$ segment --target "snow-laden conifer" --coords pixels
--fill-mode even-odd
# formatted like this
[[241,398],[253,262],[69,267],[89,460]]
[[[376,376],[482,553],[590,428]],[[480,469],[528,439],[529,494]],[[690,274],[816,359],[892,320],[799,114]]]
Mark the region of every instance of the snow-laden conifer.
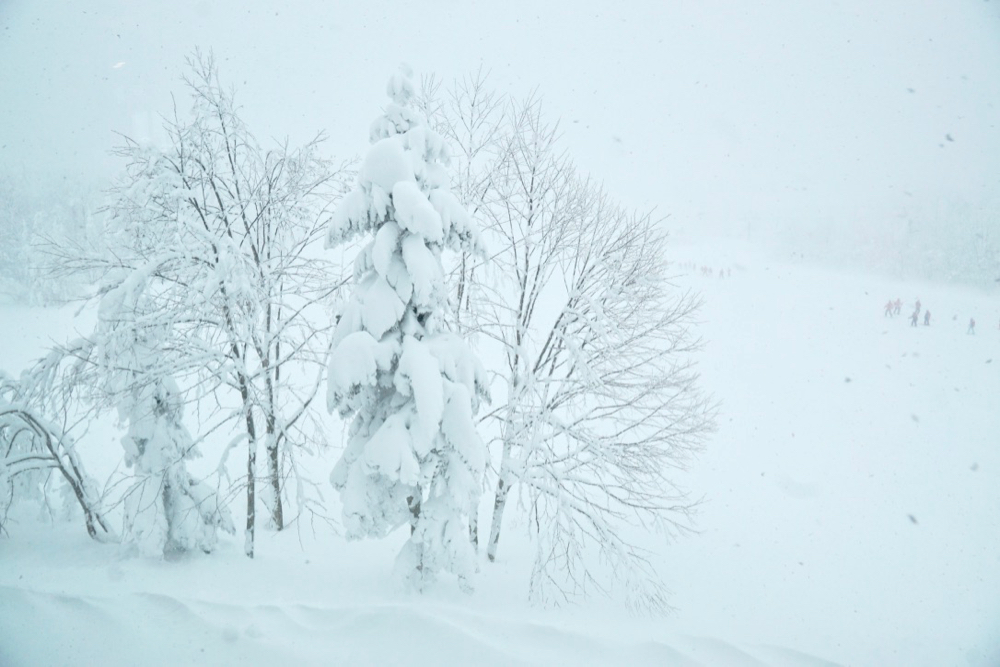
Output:
[[348,537],[382,537],[402,525],[411,525],[411,536],[397,559],[397,571],[418,588],[441,571],[455,574],[465,589],[475,568],[474,551],[468,532],[470,515],[477,507],[487,452],[472,420],[481,398],[486,398],[487,385],[482,367],[462,338],[446,330],[444,319],[450,310],[441,259],[443,249],[480,253],[478,231],[449,187],[447,145],[412,105],[413,85],[405,68],[388,81],[391,102],[370,129],[371,146],[359,172],[357,184],[336,209],[329,229],[328,246],[362,235],[372,237],[355,260],[355,290],[339,316],[332,343],[328,391],[328,408],[353,417],[346,448],[330,479],[341,494]]

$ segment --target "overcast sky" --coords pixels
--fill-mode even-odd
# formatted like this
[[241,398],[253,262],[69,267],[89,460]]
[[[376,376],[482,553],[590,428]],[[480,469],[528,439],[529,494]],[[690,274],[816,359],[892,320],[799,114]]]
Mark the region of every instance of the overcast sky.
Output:
[[579,164],[630,206],[654,206],[684,225],[719,222],[737,227],[748,220],[773,219],[800,224],[818,221],[870,222],[950,201],[976,205],[1000,200],[1000,0],[711,1],[575,2],[427,0],[418,3],[230,0],[155,2],[120,0],[0,0],[0,169],[25,169],[34,174],[110,174],[116,167],[107,152],[117,142],[114,132],[148,136],[150,117],[171,111],[171,91],[186,109],[179,78],[195,45],[214,50],[224,81],[235,83],[246,116],[259,135],[302,139],[319,130],[328,131],[332,156],[345,157],[364,151],[368,126],[384,102],[384,79],[401,61],[449,79],[485,65],[498,89],[523,94],[537,87],[551,115],[562,119],[566,147]]

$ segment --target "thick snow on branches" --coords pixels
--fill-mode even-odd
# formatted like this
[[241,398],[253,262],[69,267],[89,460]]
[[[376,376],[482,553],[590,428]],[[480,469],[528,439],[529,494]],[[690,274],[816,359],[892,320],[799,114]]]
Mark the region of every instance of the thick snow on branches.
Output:
[[148,555],[179,553],[196,549],[208,552],[215,547],[218,528],[230,533],[235,531],[228,509],[219,502],[218,494],[209,486],[194,479],[186,468],[185,461],[198,455],[193,439],[183,424],[183,399],[175,381],[163,371],[162,347],[169,338],[171,328],[160,321],[152,325],[142,323],[140,297],[148,278],[147,272],[137,270],[104,296],[99,309],[99,323],[95,338],[99,361],[109,394],[115,398],[120,419],[128,425],[127,433],[122,439],[126,464],[134,470],[135,478],[125,498],[125,541]]
[[328,408],[353,417],[349,442],[330,479],[342,496],[348,537],[381,537],[407,523],[412,534],[397,560],[398,572],[418,588],[440,571],[454,573],[465,588],[475,568],[474,551],[469,535],[469,520],[477,505],[487,455],[472,418],[487,390],[484,371],[463,340],[445,330],[443,319],[449,308],[441,256],[443,249],[479,253],[478,234],[468,215],[449,190],[447,146],[410,104],[414,89],[406,71],[392,77],[387,88],[392,102],[372,126],[370,150],[361,167],[356,187],[341,203],[331,221],[327,245],[339,244],[363,233],[372,237],[355,262],[356,288],[340,315],[334,335],[328,387]]
[[[126,161],[126,171],[113,191],[107,212],[106,249],[67,257],[64,264],[78,275],[101,275],[106,289],[118,288],[104,299],[105,311],[130,294],[138,295],[136,329],[145,336],[159,330],[155,368],[143,370],[141,383],[174,380],[184,391],[201,412],[199,430],[212,431],[225,421],[246,446],[246,504],[245,553],[253,557],[259,505],[266,525],[280,531],[313,501],[301,491],[290,499],[286,481],[296,479],[295,455],[317,445],[313,400],[320,387],[326,352],[325,300],[340,287],[335,268],[316,253],[328,215],[327,208],[340,186],[340,174],[319,154],[320,138],[294,149],[284,143],[265,149],[243,119],[231,93],[221,86],[213,59],[196,53],[187,82],[193,108],[190,115],[165,122],[166,146],[159,150],[129,142],[118,151]],[[259,467],[258,453],[266,458]]]

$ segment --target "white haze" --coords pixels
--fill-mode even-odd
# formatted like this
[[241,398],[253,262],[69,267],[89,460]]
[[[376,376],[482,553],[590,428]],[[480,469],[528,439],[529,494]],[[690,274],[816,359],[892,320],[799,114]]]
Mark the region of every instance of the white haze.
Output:
[[[267,532],[252,562],[235,542],[181,564],[117,556],[73,525],[24,529],[0,540],[0,665],[79,664],[354,664],[635,664],[910,665],[1000,665],[1000,466],[997,365],[1000,303],[993,294],[920,280],[969,277],[947,263],[915,271],[930,256],[907,248],[994,248],[982,264],[1000,273],[1000,130],[1000,0],[640,0],[624,2],[512,0],[204,1],[0,0],[0,176],[25,187],[29,207],[56,206],[113,177],[120,166],[109,152],[122,135],[156,143],[160,116],[189,110],[181,77],[195,48],[211,49],[259,139],[288,137],[293,146],[325,130],[328,157],[348,158],[365,152],[367,129],[384,100],[384,81],[402,60],[447,82],[483,67],[495,88],[521,97],[537,89],[550,117],[559,117],[566,153],[625,204],[667,215],[679,285],[706,297],[698,333],[707,343],[699,363],[706,389],[721,401],[719,427],[702,456],[678,481],[704,499],[697,534],[653,556],[675,592],[671,619],[634,619],[602,600],[570,610],[527,610],[523,601],[530,543],[513,532],[475,597],[402,598],[389,589],[386,574],[401,540],[346,543],[331,530]],[[92,316],[1,301],[0,368],[14,374],[49,345],[90,329]],[[99,422],[82,450],[102,481],[121,463],[118,431]],[[787,243],[811,261],[849,260],[892,273],[890,278],[790,263],[756,247],[766,241]],[[918,297],[936,315],[927,327],[882,315],[886,299]],[[326,454],[311,472],[340,511],[326,480],[335,459]],[[215,466],[220,452],[207,452],[203,464]],[[696,237],[743,236],[721,243]]]
[[970,217],[982,222],[1000,200],[1000,134],[995,123],[1000,105],[1000,3],[979,0],[955,0],[813,3],[771,0],[748,2],[448,2],[204,2],[138,3],[116,0],[34,2],[5,0],[0,5],[0,158],[3,170],[25,172],[35,179],[110,177],[117,167],[107,151],[120,140],[114,133],[155,140],[159,114],[171,114],[171,93],[179,92],[184,59],[197,46],[214,49],[225,82],[235,85],[249,122],[263,134],[300,140],[322,129],[330,134],[329,153],[347,158],[363,151],[363,136],[354,130],[370,122],[373,92],[401,60],[447,81],[483,66],[497,88],[520,95],[538,89],[551,116],[561,118],[566,151],[628,205],[659,210],[676,232],[791,238],[813,250],[891,236],[902,225],[945,221],[960,235]]

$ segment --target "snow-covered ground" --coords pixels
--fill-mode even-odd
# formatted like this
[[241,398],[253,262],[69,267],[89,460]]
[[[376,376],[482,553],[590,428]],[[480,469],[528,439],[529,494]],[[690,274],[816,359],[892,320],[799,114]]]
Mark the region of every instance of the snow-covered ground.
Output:
[[[227,541],[217,553],[170,562],[121,556],[117,547],[92,542],[79,523],[52,527],[18,523],[0,542],[0,665],[350,664],[617,665],[997,665],[1000,656],[1000,298],[943,285],[915,284],[774,262],[752,248],[722,243],[672,247],[677,265],[710,266],[713,275],[678,268],[678,283],[704,293],[701,366],[706,386],[721,403],[719,428],[703,455],[681,481],[703,500],[696,535],[662,547],[659,565],[674,593],[675,614],[666,618],[634,618],[615,600],[553,610],[532,609],[525,604],[527,547],[510,538],[497,564],[483,564],[476,593],[468,598],[446,583],[422,596],[399,593],[388,581],[401,534],[382,542],[346,543],[321,525],[259,536],[256,560],[243,558],[240,540]],[[69,312],[1,307],[0,368],[15,372],[49,343],[73,336]],[[906,316],[916,298],[933,312],[931,326],[910,327]],[[883,317],[885,301],[902,298],[903,316]],[[337,456],[331,451],[315,472],[323,480]],[[966,333],[970,316],[979,324],[975,336]],[[103,455],[90,451],[97,471]]]
[[[706,297],[704,379],[723,402],[718,434],[694,471],[693,486],[707,493],[701,524],[704,533],[671,549],[680,625],[695,631],[713,627],[719,636],[732,640],[763,639],[852,664],[891,665],[1000,664],[1000,402],[1000,300],[993,296],[930,284],[908,284],[750,259],[745,272],[734,268],[731,278],[718,279],[717,269],[729,265],[715,260],[716,276],[697,280]],[[932,312],[932,326],[911,328],[907,316],[917,298]],[[884,317],[884,302],[899,297],[904,303],[901,316]],[[700,248],[692,259],[713,266],[713,255]],[[977,334],[966,335],[970,316],[978,320]]]

